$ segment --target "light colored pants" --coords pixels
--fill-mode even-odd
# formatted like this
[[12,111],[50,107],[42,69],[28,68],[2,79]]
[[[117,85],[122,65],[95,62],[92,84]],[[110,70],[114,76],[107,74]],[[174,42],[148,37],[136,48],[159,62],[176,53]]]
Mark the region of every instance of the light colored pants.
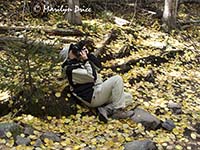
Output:
[[88,105],[90,107],[98,107],[106,104],[108,106],[113,109],[117,109],[126,107],[126,106],[132,102],[132,95],[128,93],[124,92],[124,85],[122,77],[118,75],[117,75],[108,79],[102,83],[94,87],[94,92],[91,104],[87,103],[85,104]]

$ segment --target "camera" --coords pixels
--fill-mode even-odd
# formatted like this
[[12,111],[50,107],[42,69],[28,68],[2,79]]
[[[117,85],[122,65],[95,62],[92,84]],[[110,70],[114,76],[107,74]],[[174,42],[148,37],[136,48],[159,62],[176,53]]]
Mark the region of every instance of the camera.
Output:
[[71,49],[73,54],[78,57],[82,56],[80,54],[80,52],[83,50],[81,49],[76,45],[72,45],[72,49]]
[[79,42],[75,44],[71,44],[70,46],[70,50],[71,50],[73,54],[79,58],[81,56],[80,52],[85,49],[82,48],[86,45],[86,41],[84,40],[80,41]]

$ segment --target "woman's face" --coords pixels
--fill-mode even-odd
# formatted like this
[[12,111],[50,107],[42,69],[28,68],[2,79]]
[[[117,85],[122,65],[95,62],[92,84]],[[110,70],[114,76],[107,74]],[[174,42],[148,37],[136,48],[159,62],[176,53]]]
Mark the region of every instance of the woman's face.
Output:
[[[73,50],[70,50],[68,54],[68,59],[80,59],[82,57],[78,57],[77,54],[74,54]],[[88,53],[88,49],[84,46],[81,50],[82,53],[84,51],[87,55]]]
[[68,59],[75,59],[76,58],[77,60],[77,57],[72,51],[71,49],[68,54]]

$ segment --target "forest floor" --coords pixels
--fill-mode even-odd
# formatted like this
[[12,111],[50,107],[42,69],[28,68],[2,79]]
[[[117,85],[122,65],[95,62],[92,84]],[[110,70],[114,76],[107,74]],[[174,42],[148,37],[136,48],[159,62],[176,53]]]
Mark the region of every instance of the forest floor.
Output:
[[[31,140],[29,146],[15,145],[14,139],[8,134],[8,140],[0,139],[0,147],[6,146],[3,149],[34,149],[34,145],[36,141],[44,132],[49,131],[59,134],[61,139],[59,142],[53,141],[48,139],[44,139],[43,144],[36,149],[93,149],[106,150],[115,149],[117,150],[124,149],[124,143],[136,140],[149,139],[156,143],[159,150],[165,149],[174,150],[174,149],[181,150],[196,150],[200,149],[200,54],[200,26],[188,26],[183,29],[175,30],[170,33],[165,33],[162,28],[160,20],[150,13],[144,10],[140,10],[135,14],[129,10],[124,13],[105,12],[99,13],[94,16],[85,14],[83,17],[83,26],[71,26],[64,20],[62,15],[54,13],[48,15],[47,19],[34,18],[29,15],[26,16],[14,14],[13,7],[9,7],[10,9],[4,11],[4,16],[10,15],[9,19],[1,16],[0,26],[23,26],[50,29],[61,28],[65,29],[70,28],[77,29],[85,33],[89,33],[88,38],[93,40],[96,48],[100,47],[102,42],[107,34],[114,30],[116,31],[116,37],[109,42],[104,48],[104,53],[100,55],[104,69],[100,72],[103,78],[106,78],[119,73],[123,77],[125,84],[125,90],[130,92],[133,96],[133,103],[126,109],[132,109],[137,105],[154,115],[159,119],[163,121],[170,119],[177,125],[171,132],[160,129],[147,131],[140,123],[134,123],[131,119],[117,120],[109,120],[106,124],[99,121],[97,117],[93,115],[83,115],[83,112],[87,112],[88,108],[77,105],[78,111],[76,115],[57,117],[48,116],[42,119],[28,114],[12,117],[11,113],[0,118],[0,122],[16,122],[31,125],[34,129],[33,134],[27,137]],[[70,36],[66,37],[47,35],[44,33],[21,31],[23,32],[13,32],[8,34],[17,37],[22,37],[26,33],[30,39],[37,39],[49,43],[57,43],[60,47],[65,43],[69,43],[69,41],[76,41],[85,37]],[[199,8],[195,5],[181,5],[178,19],[182,21],[200,20]],[[181,105],[181,112],[176,114],[168,108],[169,101]],[[112,19],[115,16],[131,21],[128,25],[120,26]],[[54,73],[55,79],[59,76],[61,61]],[[57,87],[63,87],[63,83],[56,81]],[[0,99],[5,99],[5,93],[0,95]],[[151,78],[147,77],[151,72]],[[28,136],[22,133],[22,137]],[[0,36],[7,36],[4,33]],[[16,3],[16,7],[21,4]],[[62,88],[56,91],[60,92]],[[14,6],[10,3],[9,6]],[[60,52],[56,51],[57,55]]]

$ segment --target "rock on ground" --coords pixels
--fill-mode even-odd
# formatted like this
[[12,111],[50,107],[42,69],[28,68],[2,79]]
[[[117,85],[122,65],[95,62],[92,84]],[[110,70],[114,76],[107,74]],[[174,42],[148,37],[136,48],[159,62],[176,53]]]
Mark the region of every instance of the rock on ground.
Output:
[[124,147],[125,147],[125,150],[157,150],[157,147],[156,146],[152,141],[148,140],[143,140],[139,141],[141,140],[137,140],[135,141],[126,143]]
[[134,111],[134,115],[130,118],[135,122],[140,123],[144,125],[146,129],[155,130],[158,128],[159,128],[159,127],[161,123],[161,121],[154,116],[148,112],[140,108],[136,108]]
[[30,144],[31,140],[29,138],[23,137],[22,137],[18,135],[16,138],[16,144],[19,145],[26,145]]
[[176,127],[173,121],[169,119],[167,120],[166,121],[162,123],[162,127],[167,130],[170,131],[171,131]]
[[7,132],[11,132],[13,137],[15,137],[21,133],[22,131],[22,127],[16,123],[0,123],[0,138],[6,138],[6,134]]
[[26,126],[24,129],[24,134],[29,135],[33,135],[34,129],[30,126]]
[[46,132],[42,134],[40,138],[43,140],[46,138],[47,138],[55,142],[57,142],[61,141],[61,139],[58,134],[51,132]]
[[171,101],[168,103],[168,108],[172,110],[171,111],[175,114],[181,114],[182,112],[181,105],[177,103],[175,103]]
[[43,143],[41,139],[37,139],[34,145],[34,147],[40,147]]

